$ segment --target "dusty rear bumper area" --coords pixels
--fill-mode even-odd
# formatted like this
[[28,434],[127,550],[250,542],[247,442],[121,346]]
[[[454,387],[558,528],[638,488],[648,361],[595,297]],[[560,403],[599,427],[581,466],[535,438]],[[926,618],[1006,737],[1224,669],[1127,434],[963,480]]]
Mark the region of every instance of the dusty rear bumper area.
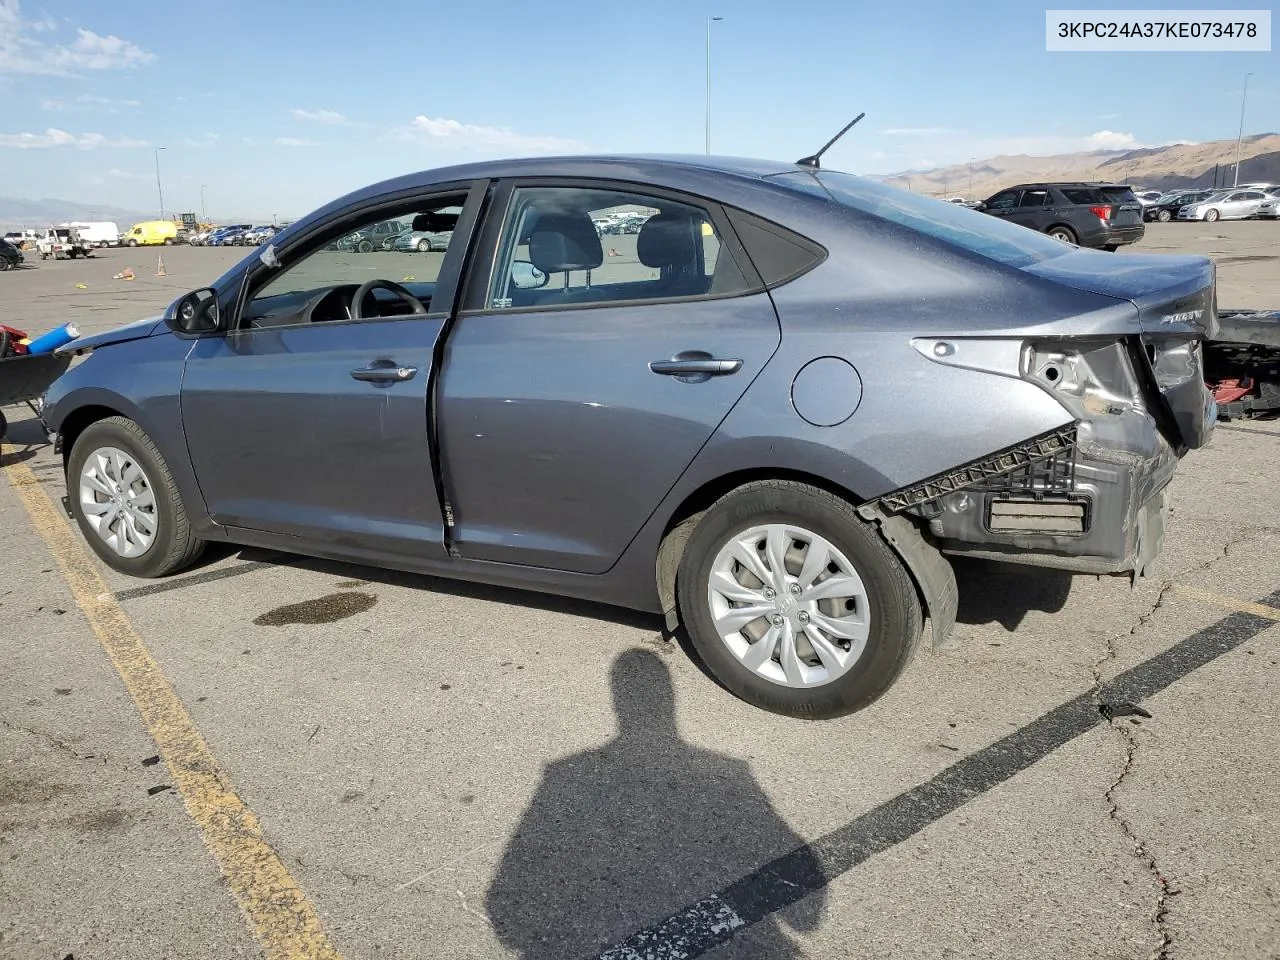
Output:
[[1130,410],[1118,415],[1083,421],[965,467],[951,475],[881,499],[882,507],[907,513],[924,521],[933,541],[944,553],[994,559],[1089,573],[1143,573],[1161,551],[1167,512],[1166,490],[1178,462],[1177,454],[1144,411]]

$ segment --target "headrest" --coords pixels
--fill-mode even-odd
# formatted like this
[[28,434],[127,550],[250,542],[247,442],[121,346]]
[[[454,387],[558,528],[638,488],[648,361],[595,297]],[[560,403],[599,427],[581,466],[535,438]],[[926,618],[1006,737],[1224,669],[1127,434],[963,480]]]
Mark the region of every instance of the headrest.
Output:
[[603,249],[594,225],[587,214],[548,214],[540,215],[529,240],[530,260],[538,270],[548,273],[598,268],[603,262]]
[[412,221],[412,230],[416,232],[446,232],[455,229],[459,215],[433,212],[417,214]]
[[643,265],[653,268],[693,266],[697,261],[695,245],[701,235],[701,221],[688,214],[680,213],[660,213],[646,220],[637,237],[637,255]]

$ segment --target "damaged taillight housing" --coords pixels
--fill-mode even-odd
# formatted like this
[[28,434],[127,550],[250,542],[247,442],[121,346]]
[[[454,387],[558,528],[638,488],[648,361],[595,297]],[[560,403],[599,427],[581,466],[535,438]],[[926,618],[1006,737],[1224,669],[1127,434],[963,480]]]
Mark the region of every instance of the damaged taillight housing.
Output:
[[1024,342],[1021,355],[1021,375],[1049,392],[1079,419],[1119,415],[1134,409],[1144,409],[1141,389],[1123,342],[1113,338],[1091,340],[1075,339],[1043,340]]

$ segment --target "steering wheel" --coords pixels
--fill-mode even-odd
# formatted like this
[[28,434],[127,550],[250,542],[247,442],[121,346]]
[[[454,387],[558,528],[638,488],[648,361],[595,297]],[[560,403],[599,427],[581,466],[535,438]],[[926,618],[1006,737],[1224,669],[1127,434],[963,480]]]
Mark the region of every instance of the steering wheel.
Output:
[[364,302],[373,289],[380,288],[392,292],[406,302],[411,308],[411,314],[423,315],[427,313],[425,306],[409,290],[397,283],[384,279],[375,278],[367,281],[360,285],[353,295],[351,309],[352,319],[357,320],[363,319],[362,308]]

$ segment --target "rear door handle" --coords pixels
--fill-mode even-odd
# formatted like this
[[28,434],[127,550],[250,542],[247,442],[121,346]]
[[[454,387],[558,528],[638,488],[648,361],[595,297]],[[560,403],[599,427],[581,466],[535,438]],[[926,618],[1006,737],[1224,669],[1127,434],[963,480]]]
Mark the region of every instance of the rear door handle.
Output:
[[407,381],[413,378],[418,371],[416,367],[410,366],[402,366],[391,360],[377,360],[365,367],[352,370],[350,374],[355,380],[379,384],[389,384]]
[[654,361],[649,363],[649,369],[655,374],[673,376],[682,380],[688,378],[688,382],[698,382],[714,376],[724,376],[734,374],[743,366],[742,359],[723,359],[707,356],[692,358],[680,358],[664,361]]

